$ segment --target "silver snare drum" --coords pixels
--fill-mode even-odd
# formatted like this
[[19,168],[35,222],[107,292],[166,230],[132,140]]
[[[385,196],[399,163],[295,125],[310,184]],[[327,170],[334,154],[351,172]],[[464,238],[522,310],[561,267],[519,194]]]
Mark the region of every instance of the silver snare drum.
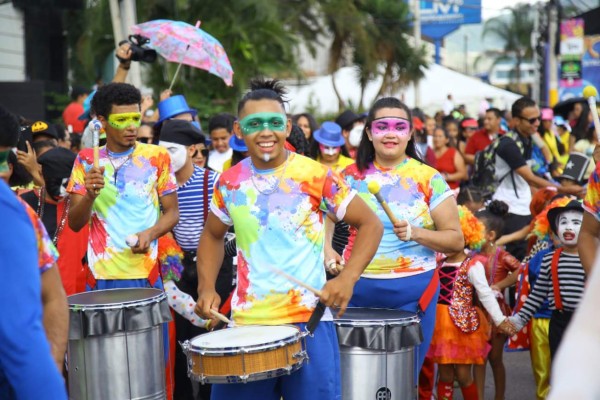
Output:
[[166,395],[165,386],[165,368],[163,338],[163,323],[170,320],[171,316],[164,292],[158,289],[144,288],[117,289],[93,291],[74,295],[68,297],[70,316],[68,355],[69,399],[164,399]]
[[342,374],[342,400],[359,400],[368,399],[403,400],[416,399],[417,394],[416,381],[416,371],[417,352],[415,347],[422,342],[422,335],[420,320],[416,314],[400,310],[368,308],[348,308],[343,317],[335,320],[340,348],[340,362]]

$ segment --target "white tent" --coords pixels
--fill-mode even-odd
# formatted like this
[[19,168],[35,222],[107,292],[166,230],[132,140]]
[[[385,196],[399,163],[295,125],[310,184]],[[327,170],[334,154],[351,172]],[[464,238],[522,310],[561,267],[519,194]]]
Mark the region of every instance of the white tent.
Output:
[[[477,115],[480,109],[481,102],[486,98],[491,98],[493,106],[502,109],[508,108],[520,95],[487,84],[478,79],[457,72],[433,63],[425,72],[424,78],[420,81],[419,88],[421,109],[430,114],[442,109],[443,104],[448,94],[452,94],[455,106],[465,104],[470,115]],[[285,83],[289,90],[290,108],[289,113],[300,113],[312,107],[316,108],[321,114],[338,112],[338,100],[333,89],[331,75],[327,75],[310,79],[299,85],[294,81],[289,81]],[[336,86],[347,107],[357,108],[360,100],[360,87],[357,82],[355,67],[344,67],[335,73]],[[363,101],[365,107],[369,107],[373,102],[381,84],[382,77],[380,77],[368,84]],[[402,99],[411,107],[415,106],[414,88],[412,85],[393,95]]]

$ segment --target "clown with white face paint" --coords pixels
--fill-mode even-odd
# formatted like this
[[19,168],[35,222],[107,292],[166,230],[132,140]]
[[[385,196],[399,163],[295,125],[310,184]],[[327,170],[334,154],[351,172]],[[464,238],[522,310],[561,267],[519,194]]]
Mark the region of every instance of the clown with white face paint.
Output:
[[311,153],[312,157],[322,164],[326,165],[336,172],[340,172],[346,167],[355,162],[349,157],[344,145],[345,141],[343,136],[341,127],[337,124],[331,121],[327,121],[322,124],[320,128],[313,133],[314,140],[311,149]]
[[539,277],[521,310],[509,319],[519,329],[526,325],[534,314],[547,298],[553,314],[550,319],[549,336],[550,352],[553,359],[573,314],[581,300],[584,290],[586,275],[581,264],[577,247],[577,242],[583,216],[582,204],[574,199],[562,207],[556,207],[549,210],[547,216],[551,230],[556,235],[562,246],[544,256]]

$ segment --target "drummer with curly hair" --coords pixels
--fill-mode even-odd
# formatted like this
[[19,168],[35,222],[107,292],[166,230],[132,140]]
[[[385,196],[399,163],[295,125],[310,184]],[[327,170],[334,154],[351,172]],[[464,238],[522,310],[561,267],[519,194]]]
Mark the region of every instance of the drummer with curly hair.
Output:
[[[275,273],[273,269],[278,269],[315,288],[321,289],[320,301],[327,306],[337,308],[342,315],[352,295],[354,285],[375,253],[382,234],[382,225],[365,203],[354,194],[338,174],[313,160],[286,150],[284,145],[292,125],[285,112],[285,91],[279,81],[252,81],[251,89],[238,104],[238,119],[234,126],[234,133],[245,141],[250,156],[222,174],[218,182],[207,222],[199,242],[198,255],[199,296],[196,311],[205,318],[212,318],[210,310],[217,310],[221,300],[215,290],[215,281],[223,255],[223,239],[230,225],[234,225],[237,237],[238,281],[232,300],[232,318],[235,325],[271,325],[294,324],[303,330],[319,300],[313,293]],[[242,384],[213,384],[212,399],[339,399],[341,394],[338,340],[330,311],[326,311],[313,336],[306,339],[306,350],[311,361],[290,375]],[[357,228],[356,245],[362,249],[349,259],[344,269],[336,278],[326,282],[323,264],[324,220],[327,215],[337,220],[341,219]]]

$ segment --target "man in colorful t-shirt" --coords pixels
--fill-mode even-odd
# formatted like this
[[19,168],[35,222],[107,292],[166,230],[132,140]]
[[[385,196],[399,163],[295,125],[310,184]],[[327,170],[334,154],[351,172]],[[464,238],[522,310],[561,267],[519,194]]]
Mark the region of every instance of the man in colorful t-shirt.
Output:
[[[234,124],[234,133],[244,140],[251,156],[225,172],[218,181],[207,223],[200,240],[198,254],[199,296],[197,311],[207,318],[212,317],[210,311],[218,308],[221,300],[215,291],[214,284],[222,258],[223,238],[230,224],[235,226],[238,252],[238,284],[232,299],[232,320],[237,325],[270,325],[295,324],[303,330],[319,299],[311,292],[275,273],[280,270],[314,288],[322,290],[320,301],[327,306],[339,307],[342,315],[351,296],[354,284],[375,252],[382,233],[381,224],[363,202],[351,191],[338,174],[311,159],[286,151],[283,144],[291,129],[291,121],[286,117],[282,97],[283,89],[277,81],[253,83],[253,88],[241,101],[238,107],[240,121]],[[307,338],[305,346],[311,361],[289,376],[243,384],[213,385],[212,399],[278,399],[282,396],[287,399],[340,399],[340,377],[338,343],[330,311],[326,312],[313,337]],[[357,244],[362,250],[349,260],[340,275],[326,283],[323,261],[324,227],[325,214],[343,220],[358,228]]]
[[178,220],[178,212],[175,177],[172,172],[168,152],[163,148],[136,142],[137,130],[141,123],[140,103],[141,95],[135,87],[122,83],[112,83],[99,88],[92,101],[92,108],[106,133],[107,144],[99,149],[99,167],[94,167],[93,149],[85,149],[80,152],[76,160],[67,190],[72,196],[69,226],[77,232],[86,224],[90,223],[90,239],[88,249],[88,260],[90,272],[88,280],[88,289],[107,289],[123,287],[145,287],[160,286],[157,262],[157,238],[171,230]]
[[600,245],[600,163],[597,163],[595,169],[589,178],[587,188],[587,193],[583,204],[584,212],[582,224],[579,235],[578,244],[578,249],[582,265],[587,275],[590,275],[593,266],[597,255],[597,250]]

